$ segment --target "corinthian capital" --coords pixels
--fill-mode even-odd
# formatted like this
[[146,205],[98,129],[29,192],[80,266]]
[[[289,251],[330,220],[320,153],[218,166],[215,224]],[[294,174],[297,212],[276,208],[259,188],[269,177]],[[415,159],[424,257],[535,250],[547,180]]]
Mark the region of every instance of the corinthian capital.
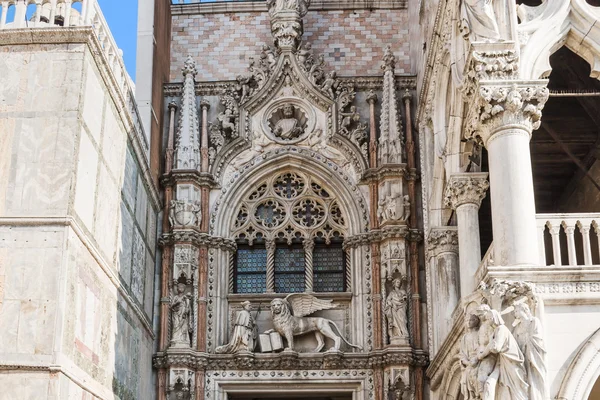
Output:
[[483,198],[485,197],[487,189],[489,188],[489,183],[487,180],[488,173],[460,173],[451,176],[446,188],[444,201],[447,206],[455,209],[464,204],[474,204],[479,207]]
[[468,101],[472,104],[467,120],[466,139],[478,139],[487,147],[488,142],[495,134],[508,128],[515,128],[529,133],[538,128],[541,122],[542,110],[548,98],[547,80],[518,80],[519,59],[514,42],[498,42],[496,43],[477,43],[472,45],[465,72],[465,81],[463,85],[463,92]]
[[442,227],[437,227],[431,228],[427,239],[428,249],[431,255],[436,256],[445,253],[453,253],[458,254],[459,249],[458,240],[458,232],[456,226],[446,226]]

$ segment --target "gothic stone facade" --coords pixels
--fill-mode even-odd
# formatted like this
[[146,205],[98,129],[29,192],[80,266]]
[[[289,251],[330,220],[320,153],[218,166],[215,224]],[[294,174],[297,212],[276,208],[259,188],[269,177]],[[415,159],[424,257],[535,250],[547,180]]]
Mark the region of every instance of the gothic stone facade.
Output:
[[[600,281],[597,214],[539,214],[537,186],[552,178],[539,178],[529,144],[537,129],[552,133],[555,126],[543,107],[553,102],[552,56],[564,45],[589,68],[582,80],[599,78],[600,52],[599,10],[593,1],[569,0],[528,5],[508,1],[370,2],[271,0],[259,2],[171,4],[170,81],[148,83],[162,90],[161,128],[150,137],[144,132],[121,58],[95,1],[35,3],[31,21],[26,21],[28,1],[4,2],[0,22],[0,292],[0,399],[172,399],[315,398],[371,400],[442,399],[597,399]],[[593,190],[594,167],[589,179],[574,188],[579,204]],[[588,90],[580,97],[597,98],[600,91]],[[8,6],[15,8],[14,20],[7,21]]]

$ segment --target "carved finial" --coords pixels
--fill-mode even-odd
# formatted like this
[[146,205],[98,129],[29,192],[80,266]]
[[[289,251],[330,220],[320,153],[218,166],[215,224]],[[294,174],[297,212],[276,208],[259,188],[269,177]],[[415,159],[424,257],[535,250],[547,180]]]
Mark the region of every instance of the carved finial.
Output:
[[182,72],[185,78],[188,74],[192,74],[195,77],[197,74],[196,63],[192,56],[188,54],[188,56],[185,62],[184,61],[184,66]]
[[390,70],[394,70],[395,66],[395,57],[391,49],[391,45],[389,44],[388,44],[385,49],[382,63],[381,68],[382,69],[386,71]]
[[366,99],[369,104],[374,104],[377,102],[378,98],[376,93],[371,89],[368,93]]

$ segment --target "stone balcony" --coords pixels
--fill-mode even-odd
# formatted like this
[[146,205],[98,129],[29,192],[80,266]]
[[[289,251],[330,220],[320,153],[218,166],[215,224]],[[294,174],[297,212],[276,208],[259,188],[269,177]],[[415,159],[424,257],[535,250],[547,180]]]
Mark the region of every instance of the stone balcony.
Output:
[[537,266],[516,266],[508,267],[495,265],[493,258],[493,243],[487,251],[475,276],[476,282],[486,281],[493,278],[517,280],[526,280],[536,283],[539,293],[545,293],[544,297],[546,301],[569,298],[573,301],[577,301],[585,297],[592,297],[600,300],[600,213],[576,213],[572,214],[536,214],[538,233],[537,241],[541,260]]

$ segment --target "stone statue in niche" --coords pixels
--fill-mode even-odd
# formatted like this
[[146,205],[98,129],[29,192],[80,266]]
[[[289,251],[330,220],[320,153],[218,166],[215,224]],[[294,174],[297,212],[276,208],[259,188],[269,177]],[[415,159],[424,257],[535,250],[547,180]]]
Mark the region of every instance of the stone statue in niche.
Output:
[[171,324],[171,346],[176,347],[191,347],[191,340],[190,340],[192,331],[191,320],[192,313],[191,300],[192,296],[188,293],[186,293],[186,286],[182,283],[177,283],[177,293],[175,294],[171,293],[170,298]]
[[298,138],[304,133],[305,127],[305,122],[301,121],[297,112],[292,104],[285,104],[281,109],[276,112],[270,120],[273,127],[273,134],[277,137],[284,140],[293,140]]
[[529,386],[529,400],[544,400],[548,398],[546,387],[546,350],[544,346],[542,325],[539,319],[534,317],[528,305],[524,301],[514,305],[514,314],[515,320],[513,324],[513,334],[525,359],[525,367],[527,374],[527,382]]
[[248,300],[241,303],[243,309],[238,313],[232,335],[228,344],[215,348],[215,353],[225,353],[229,354],[243,351],[250,352],[254,351],[257,335],[257,328],[254,319],[251,314],[251,304]]
[[402,278],[397,278],[392,281],[393,288],[390,292],[385,301],[384,308],[384,314],[386,315],[387,319],[388,334],[392,345],[401,345],[408,344],[408,339],[409,335],[408,328],[407,312],[408,298],[406,291],[402,288],[405,278],[401,277]]
[[463,0],[461,10],[461,30],[466,38],[470,36],[474,41],[492,41],[500,39],[500,33],[496,17],[493,6],[493,0]]
[[[305,318],[305,316],[321,310],[331,309],[336,307],[331,300],[321,300],[311,295],[310,294],[289,294],[284,300],[279,298],[272,300],[270,305],[273,324],[275,329],[264,332],[267,334],[276,331],[286,340],[287,344],[286,351],[290,351],[294,349],[294,336],[298,336],[310,333],[314,333],[317,341],[317,347],[313,352],[320,352],[323,348],[325,343],[323,338],[327,337],[334,341],[334,346],[328,351],[339,351],[342,341],[351,347],[363,350],[360,346],[352,344],[343,337],[339,328],[334,322],[326,318],[314,317]],[[337,330],[337,334],[334,332],[333,327]]]
[[[505,325],[500,313],[484,304],[477,308],[476,312],[480,317],[481,322],[479,340],[480,349],[478,353],[477,358],[480,363],[478,367],[478,385],[477,395],[483,400],[498,400],[505,399],[528,400],[528,385],[526,381],[526,374],[523,355],[516,340],[510,331]],[[487,375],[490,366],[493,362],[493,370]],[[482,342],[487,342],[486,346],[482,346]]]
[[202,220],[200,201],[190,202],[183,200],[171,200],[169,214],[169,221],[172,227],[177,227],[199,226]]

